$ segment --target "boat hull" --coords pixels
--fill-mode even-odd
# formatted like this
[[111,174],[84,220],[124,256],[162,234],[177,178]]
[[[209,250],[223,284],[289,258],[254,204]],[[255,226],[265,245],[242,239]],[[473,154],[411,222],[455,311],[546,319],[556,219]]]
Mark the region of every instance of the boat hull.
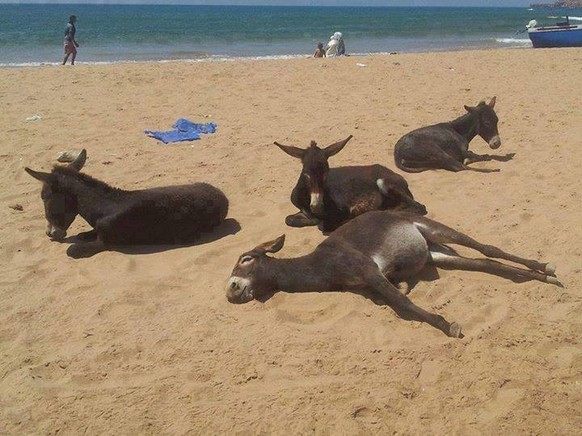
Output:
[[534,48],[572,47],[582,47],[582,26],[558,26],[554,27],[544,27],[529,29],[528,34]]

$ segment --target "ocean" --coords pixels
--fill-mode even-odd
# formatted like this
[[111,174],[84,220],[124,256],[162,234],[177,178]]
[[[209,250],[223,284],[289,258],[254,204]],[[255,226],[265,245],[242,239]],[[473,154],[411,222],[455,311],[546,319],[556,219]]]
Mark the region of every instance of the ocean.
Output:
[[573,23],[582,23],[582,10],[507,8],[330,7],[288,7],[153,5],[86,5],[0,4],[0,66],[39,65],[57,63],[62,59],[63,32],[70,14],[78,17],[76,40],[81,44],[77,62],[87,63],[131,61],[220,60],[247,58],[279,58],[311,55],[318,42],[326,43],[333,32],[340,31],[344,36],[347,53],[362,55],[373,53],[410,52],[496,48],[532,47],[526,33],[515,34],[534,18],[541,24],[553,24],[568,13]]

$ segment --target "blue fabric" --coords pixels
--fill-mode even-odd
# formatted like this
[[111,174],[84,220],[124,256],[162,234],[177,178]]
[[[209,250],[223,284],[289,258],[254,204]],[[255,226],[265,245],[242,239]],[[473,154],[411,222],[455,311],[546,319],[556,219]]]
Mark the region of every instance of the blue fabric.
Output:
[[152,131],[146,130],[144,133],[150,137],[157,139],[165,143],[165,144],[174,142],[198,140],[201,134],[215,133],[217,125],[213,122],[207,123],[194,123],[184,118],[180,118],[175,122],[173,126],[175,130],[167,131]]
[[180,118],[174,123],[173,127],[181,131],[196,131],[200,133],[216,133],[216,125],[214,122],[206,123],[194,123],[184,118]]

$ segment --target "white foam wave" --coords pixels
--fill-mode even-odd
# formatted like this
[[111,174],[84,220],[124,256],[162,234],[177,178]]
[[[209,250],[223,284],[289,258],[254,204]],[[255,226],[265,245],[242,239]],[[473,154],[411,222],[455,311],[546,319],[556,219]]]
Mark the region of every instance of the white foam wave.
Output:
[[499,43],[506,44],[522,45],[525,46],[531,45],[531,43],[530,39],[514,38],[496,38],[495,41]]
[[53,62],[20,62],[18,63],[0,63],[0,67],[35,67],[50,66],[54,66],[59,65],[61,64],[57,62],[51,63]]
[[[186,59],[145,60],[126,60],[104,61],[77,61],[75,65],[100,65],[123,64],[152,63],[188,63],[221,62],[243,61],[266,60],[292,59],[299,58],[307,58],[312,56],[305,54],[301,55],[271,55],[259,56],[237,57],[232,57],[215,55],[210,57]],[[60,66],[61,62],[21,62],[19,63],[0,63],[0,68],[36,67],[55,66]]]
[[[582,21],[582,17],[576,16],[568,16],[568,19],[571,20],[578,21]],[[553,19],[566,19],[566,16],[549,16],[546,18]]]

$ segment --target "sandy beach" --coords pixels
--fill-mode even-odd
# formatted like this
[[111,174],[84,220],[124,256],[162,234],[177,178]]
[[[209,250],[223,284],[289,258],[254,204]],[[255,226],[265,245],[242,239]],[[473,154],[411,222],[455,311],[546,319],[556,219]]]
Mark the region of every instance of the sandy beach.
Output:
[[[317,59],[191,63],[147,63],[0,69],[1,188],[0,193],[0,251],[3,267],[0,290],[0,434],[343,434],[579,434],[582,423],[582,295],[581,126],[582,51],[578,49],[535,50],[525,49]],[[306,254],[325,238],[318,229],[285,227],[284,216],[296,212],[289,199],[301,165],[272,145],[274,141],[306,147],[313,138],[322,146],[355,135],[342,152],[330,159],[332,166],[380,163],[395,170],[392,152],[397,139],[414,128],[459,117],[467,106],[496,95],[502,145],[498,153],[516,153],[512,161],[474,164],[502,171],[490,174],[437,171],[405,175],[417,200],[428,206],[428,216],[512,253],[554,263],[564,289],[534,281],[519,283],[483,273],[440,270],[438,280],[420,282],[409,296],[415,303],[462,324],[465,339],[451,339],[426,324],[402,320],[389,308],[352,293],[277,293],[265,303],[229,304],[223,287],[240,253],[285,233],[288,239],[278,258]],[[136,189],[204,180],[222,189],[230,200],[229,218],[238,221],[241,230],[212,242],[186,247],[127,252],[108,251],[80,260],[67,256],[68,243],[52,242],[47,236],[39,183],[23,171],[24,166],[49,171],[59,151],[86,148],[89,156],[84,172],[122,189]],[[167,130],[181,116],[197,122],[216,121],[219,131],[194,142],[166,145],[145,136],[143,130]],[[477,153],[492,153],[484,141],[477,137],[470,148]],[[78,217],[68,234],[89,230],[88,225]],[[24,121],[35,113],[43,119]]]

